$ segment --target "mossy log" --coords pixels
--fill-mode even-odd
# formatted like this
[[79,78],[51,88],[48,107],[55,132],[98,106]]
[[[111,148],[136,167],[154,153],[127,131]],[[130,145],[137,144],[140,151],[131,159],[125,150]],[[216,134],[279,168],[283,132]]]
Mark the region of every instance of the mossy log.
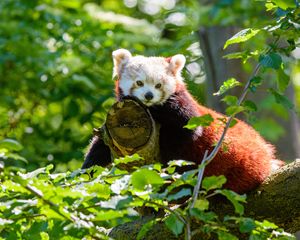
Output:
[[[136,101],[128,99],[114,104],[108,114],[105,125],[98,131],[98,135],[102,137],[111,150],[113,157],[121,157],[130,154],[137,153],[144,158],[139,163],[135,163],[135,166],[149,164],[159,161],[159,125],[155,123],[149,111]],[[247,201],[245,205],[245,215],[258,219],[267,219],[277,224],[286,230],[292,232],[300,231],[300,159],[295,161],[283,167],[268,177],[258,189],[248,194]],[[111,231],[110,236],[116,239],[135,239],[140,229],[143,225],[151,216],[145,216],[137,221],[118,226]],[[159,224],[148,232],[144,239],[163,239],[176,239],[163,223]],[[221,215],[231,214],[233,209],[230,203],[217,201],[213,206],[213,210]],[[128,169],[132,167],[124,165],[124,168]]]

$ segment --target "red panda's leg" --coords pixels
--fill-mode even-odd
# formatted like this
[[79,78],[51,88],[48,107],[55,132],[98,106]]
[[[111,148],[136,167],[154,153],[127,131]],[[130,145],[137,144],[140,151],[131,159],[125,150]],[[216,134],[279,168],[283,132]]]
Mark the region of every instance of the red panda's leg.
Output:
[[90,145],[90,147],[85,157],[85,160],[82,166],[82,169],[85,169],[95,165],[103,166],[104,167],[110,164],[111,162],[111,154],[110,150],[108,146],[104,144],[103,140],[101,139],[97,136],[95,136],[92,141]]

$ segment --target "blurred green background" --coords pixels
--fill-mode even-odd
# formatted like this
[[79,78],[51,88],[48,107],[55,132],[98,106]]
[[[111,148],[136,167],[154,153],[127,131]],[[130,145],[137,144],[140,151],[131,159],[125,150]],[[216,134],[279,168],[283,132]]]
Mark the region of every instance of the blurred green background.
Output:
[[[106,111],[113,102],[114,92],[114,83],[112,79],[112,65],[111,52],[119,48],[128,48],[133,54],[170,56],[181,52],[187,57],[187,65],[183,73],[189,88],[200,102],[217,108],[209,99],[211,95],[209,90],[212,83],[206,80],[203,56],[203,47],[200,40],[202,28],[223,30],[233,26],[235,29],[264,26],[269,20],[276,20],[276,15],[265,14],[265,1],[240,1],[228,0],[210,1],[182,0],[100,0],[96,1],[78,0],[1,0],[0,5],[0,139],[15,139],[23,145],[20,155],[27,159],[27,163],[13,154],[8,155],[0,151],[0,158],[7,164],[17,165],[31,170],[54,162],[57,171],[61,171],[78,169],[82,165],[85,150],[92,135],[92,129],[101,125],[105,119]],[[288,73],[292,81],[286,95],[297,105],[295,111],[289,111],[275,103],[274,99],[263,90],[259,93],[263,96],[257,98],[258,113],[246,119],[270,141],[278,146],[280,157],[290,161],[299,155],[299,120],[297,113],[300,100],[300,75],[299,52],[295,51],[294,56],[286,59]],[[268,40],[266,36],[262,35],[249,43],[245,43],[241,48],[253,51],[265,47]],[[253,60],[239,66],[245,77],[253,71]],[[279,77],[274,74],[270,73],[270,77]],[[229,75],[234,67],[229,68]]]

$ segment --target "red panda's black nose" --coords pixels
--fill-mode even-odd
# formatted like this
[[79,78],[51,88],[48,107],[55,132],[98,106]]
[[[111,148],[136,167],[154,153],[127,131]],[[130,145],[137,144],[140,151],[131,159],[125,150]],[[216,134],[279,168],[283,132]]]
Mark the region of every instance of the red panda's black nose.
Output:
[[145,95],[146,100],[152,100],[153,98],[154,97],[152,92],[147,92]]

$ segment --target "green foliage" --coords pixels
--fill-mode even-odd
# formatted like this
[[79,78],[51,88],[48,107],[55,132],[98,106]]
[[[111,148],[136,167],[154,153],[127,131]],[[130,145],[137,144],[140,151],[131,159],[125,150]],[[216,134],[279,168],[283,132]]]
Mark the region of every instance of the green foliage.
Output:
[[[190,199],[193,193],[187,186],[194,187],[196,180],[196,171],[180,174],[168,173],[167,167],[159,170],[154,170],[154,165],[146,166],[131,173],[117,168],[115,164],[111,169],[99,167],[93,167],[85,171],[78,171],[63,173],[53,173],[53,164],[46,167],[37,169],[31,172],[26,172],[21,169],[13,167],[2,168],[0,174],[1,187],[0,198],[0,237],[6,239],[25,239],[29,238],[40,239],[84,239],[106,239],[109,228],[139,218],[134,209],[148,207],[164,210],[163,220],[168,228],[177,236],[182,235],[186,227],[187,219],[191,218],[199,224],[202,234],[216,235],[221,239],[236,239],[236,230],[255,239],[281,239],[294,239],[291,235],[278,228],[275,224],[265,221],[261,222],[250,218],[243,218],[243,205],[245,197],[225,189],[220,189],[226,180],[223,176],[204,178],[203,183],[203,188],[193,208],[188,205],[184,207],[169,209],[167,202],[179,200],[183,197]],[[232,202],[238,216],[226,216],[222,218],[209,210],[210,196],[220,194]],[[143,225],[138,235],[138,239],[142,239],[158,220],[154,219]],[[186,187],[174,192],[183,182]],[[93,178],[89,177],[90,171],[94,171]],[[161,184],[168,182],[167,187]]]
[[[224,48],[240,43],[240,52],[228,54],[228,59],[241,58],[248,69],[252,69],[251,60],[258,62],[263,71],[258,75],[254,74],[246,91],[254,92],[269,79],[275,79],[268,82],[269,91],[278,103],[291,110],[294,105],[283,95],[290,81],[288,67],[290,63],[290,53],[298,46],[299,30],[297,26],[300,16],[295,1],[261,1],[254,3],[250,1],[216,1],[214,5],[199,6],[196,1],[179,1],[171,8],[160,5],[154,11],[144,6],[152,1],[137,1],[136,6],[126,7],[122,1],[89,1],[83,0],[65,1],[38,0],[34,1],[9,0],[0,2],[0,84],[0,184],[0,239],[106,239],[109,228],[139,218],[135,209],[151,208],[164,211],[162,220],[176,236],[185,234],[189,219],[199,224],[201,234],[221,239],[237,239],[238,231],[250,239],[295,239],[292,235],[267,220],[259,221],[243,216],[245,197],[221,188],[226,180],[223,176],[204,178],[201,189],[192,208],[193,187],[197,184],[197,169],[175,174],[176,167],[193,165],[183,160],[171,161],[165,169],[159,164],[145,166],[130,173],[119,168],[122,164],[133,163],[141,158],[135,155],[116,160],[110,169],[95,166],[87,171],[75,170],[80,168],[83,156],[83,149],[86,145],[94,127],[98,127],[103,123],[107,110],[113,101],[113,90],[111,51],[121,47],[129,48],[133,53],[168,56],[180,52],[187,56],[188,63],[196,63],[200,58],[195,31],[199,25],[227,25],[239,23],[243,29],[227,41]],[[210,210],[211,197],[215,195],[221,195],[231,202],[236,212],[234,216],[221,217]],[[240,112],[252,112],[258,109],[254,102],[246,101],[241,104],[235,96],[225,96],[223,100],[228,106],[227,113],[232,116]],[[255,124],[264,134],[276,141],[285,131],[272,120]],[[191,119],[186,128],[193,129],[199,126],[209,126],[214,119],[209,115]],[[241,84],[236,79],[232,78],[224,83],[216,95],[220,95]],[[141,240],[158,219],[153,219],[143,226],[137,238]],[[175,13],[184,15],[186,22],[182,25],[171,18]],[[181,201],[187,199],[181,208],[169,208],[169,202]],[[185,72],[190,79],[196,80],[200,76]],[[264,6],[269,14],[256,14],[263,12]],[[278,106],[273,110],[282,113]],[[225,123],[228,118],[218,119]]]
[[207,114],[203,115],[199,117],[194,117],[189,120],[187,125],[185,126],[184,127],[188,129],[194,129],[198,127],[198,126],[207,127],[205,126],[210,126],[210,125],[214,120],[210,114]]
[[279,69],[282,63],[282,59],[280,55],[276,53],[269,53],[271,54],[262,55],[259,57],[259,61],[262,67],[270,68]]
[[221,95],[228,91],[228,90],[241,85],[240,81],[239,83],[235,78],[231,78],[227,80],[223,83],[218,92],[214,93],[214,95]]
[[186,48],[197,41],[196,35],[190,34],[193,27],[192,21],[183,27],[176,25],[171,21],[167,24],[156,24],[165,21],[175,12],[191,16],[192,12],[178,6],[174,6],[172,11],[161,9],[159,15],[152,16],[135,8],[128,8],[123,1],[88,1],[84,0],[66,1],[38,0],[34,1],[12,0],[0,1],[0,86],[0,141],[4,139],[13,139],[27,146],[21,150],[23,157],[29,160],[28,165],[20,161],[11,163],[31,170],[54,162],[58,171],[74,170],[79,168],[82,164],[84,150],[88,144],[94,127],[100,127],[103,123],[114,92],[114,82],[112,78],[112,61],[111,52],[119,48],[127,48],[135,54],[171,56],[179,51],[188,57],[188,63],[196,61],[200,58]]
[[170,214],[165,221],[166,225],[174,234],[174,235],[178,236],[179,235],[183,232],[184,227],[184,223],[173,214]]
[[244,29],[239,32],[225,42],[224,49],[228,47],[228,46],[232,44],[239,43],[247,41],[253,37],[260,32],[260,29],[255,29],[247,28],[249,29]]
[[293,103],[291,103],[289,99],[285,96],[281,94],[275,90],[271,88],[269,90],[275,98],[276,102],[283,105],[285,107],[289,109],[293,109],[294,107]]

